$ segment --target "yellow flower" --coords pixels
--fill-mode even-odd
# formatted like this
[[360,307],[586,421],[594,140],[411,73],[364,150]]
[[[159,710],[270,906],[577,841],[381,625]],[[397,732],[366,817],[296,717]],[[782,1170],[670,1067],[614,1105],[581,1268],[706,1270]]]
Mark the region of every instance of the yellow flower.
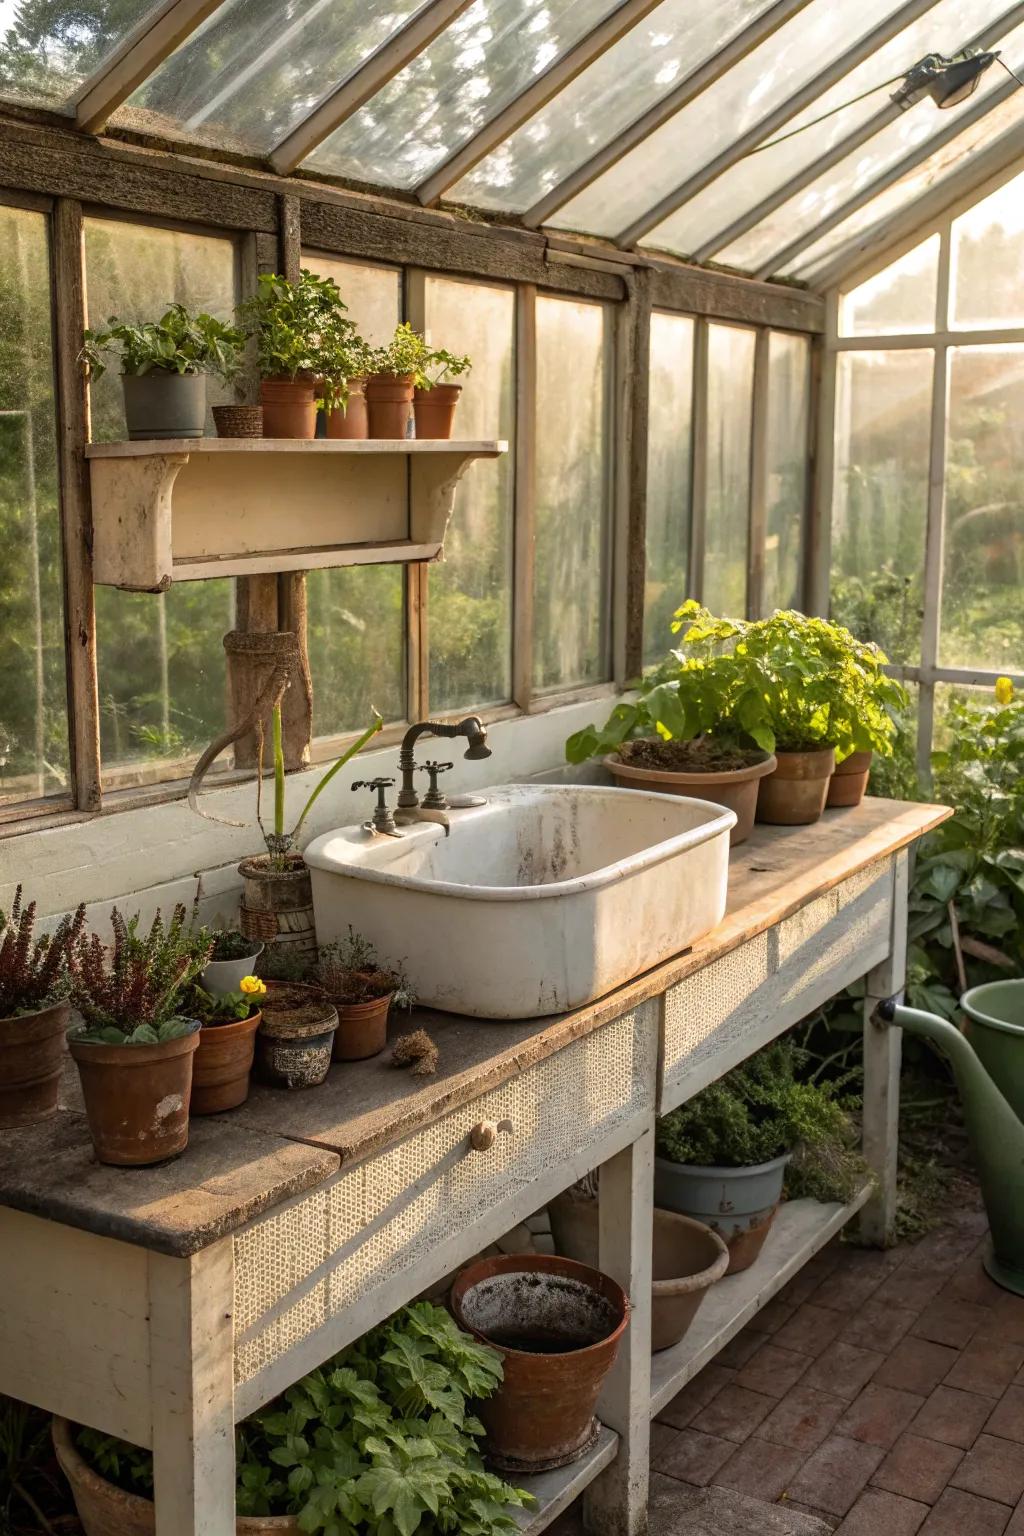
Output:
[[263,996],[266,992],[266,986],[260,978],[250,975],[242,978],[239,984],[239,989],[244,995],[253,996]]
[[995,699],[1000,706],[1006,706],[1013,702],[1015,692],[1013,684],[1009,677],[1003,676],[998,678],[994,686]]

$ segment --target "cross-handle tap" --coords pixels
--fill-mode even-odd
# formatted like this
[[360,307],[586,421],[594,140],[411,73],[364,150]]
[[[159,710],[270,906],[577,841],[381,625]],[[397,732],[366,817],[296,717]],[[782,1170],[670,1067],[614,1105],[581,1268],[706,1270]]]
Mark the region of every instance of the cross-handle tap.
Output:
[[444,810],[448,809],[448,802],[444,793],[439,789],[437,781],[439,775],[448,771],[455,767],[453,762],[439,762],[435,760],[427,760],[421,765],[417,765],[417,771],[427,773],[429,778],[429,788],[422,801],[422,806],[427,809]]
[[395,785],[396,780],[391,777],[377,777],[367,781],[355,781],[351,787],[353,792],[365,788],[375,791],[377,795],[377,803],[374,809],[372,823],[375,830],[392,835],[398,833],[393,814],[387,803],[386,796],[387,789]]

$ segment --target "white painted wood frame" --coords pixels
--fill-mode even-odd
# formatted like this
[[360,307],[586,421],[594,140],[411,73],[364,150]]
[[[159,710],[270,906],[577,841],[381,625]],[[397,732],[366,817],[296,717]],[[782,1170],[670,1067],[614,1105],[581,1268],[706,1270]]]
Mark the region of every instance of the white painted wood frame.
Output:
[[909,852],[905,849],[895,856],[893,922],[890,951],[886,958],[867,974],[864,1008],[863,1099],[863,1155],[874,1177],[875,1185],[861,1215],[861,1234],[868,1243],[885,1247],[892,1242],[897,1205],[899,1107],[902,1030],[875,1025],[873,1018],[878,1002],[902,992],[906,978],[907,928],[906,915],[909,885]]

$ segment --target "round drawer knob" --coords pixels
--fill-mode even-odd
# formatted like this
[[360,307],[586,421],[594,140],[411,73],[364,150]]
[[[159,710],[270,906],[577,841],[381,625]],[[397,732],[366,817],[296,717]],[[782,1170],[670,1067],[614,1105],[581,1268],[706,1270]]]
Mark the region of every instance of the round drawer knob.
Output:
[[493,1147],[497,1139],[499,1132],[511,1133],[512,1125],[510,1121],[504,1119],[501,1123],[485,1120],[474,1125],[469,1134],[470,1144],[475,1151],[486,1151]]

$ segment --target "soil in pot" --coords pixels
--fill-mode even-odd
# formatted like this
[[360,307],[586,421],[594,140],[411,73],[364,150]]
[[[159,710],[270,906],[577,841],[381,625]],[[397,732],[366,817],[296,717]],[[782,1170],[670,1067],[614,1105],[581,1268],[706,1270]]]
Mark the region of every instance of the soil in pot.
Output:
[[776,760],[773,755],[758,749],[738,748],[704,738],[688,742],[645,739],[624,743],[616,754],[606,757],[604,761],[617,783],[656,792],[690,796],[710,801],[734,812],[738,820],[730,835],[730,843],[734,846],[746,840],[753,829],[760,781],[775,770]]
[[239,915],[239,926],[242,933],[255,942],[284,948],[292,955],[311,964],[316,960],[317,946],[310,874],[300,854],[290,857],[283,868],[276,868],[265,854],[243,860],[238,867],[244,886]]
[[32,1013],[0,1020],[0,1129],[13,1129],[48,1119],[57,1113],[66,1037],[71,1016],[67,1003],[59,1003]]
[[415,435],[417,439],[452,439],[454,419],[462,388],[458,385],[437,384],[428,390],[416,388],[414,394]]
[[211,1114],[236,1108],[247,1100],[254,1056],[256,1035],[263,1015],[257,1011],[246,1019],[204,1024],[201,1030],[193,1064],[193,1078],[190,1114],[195,1115]]
[[757,807],[757,822],[774,825],[804,825],[816,822],[824,811],[830,781],[835,765],[834,748],[818,747],[812,749],[792,751],[776,749],[776,769],[760,783]]
[[415,375],[380,374],[372,376],[366,382],[366,394],[368,417],[368,431],[370,439],[404,439],[408,436],[415,384]]
[[334,440],[364,440],[369,434],[365,379],[350,379],[348,383],[348,406],[325,413],[325,426],[326,438]]
[[860,804],[867,790],[873,755],[871,751],[852,753],[835,767],[829,786],[826,804],[827,808],[856,806]]
[[122,380],[127,433],[130,440],[191,438],[204,436],[206,417],[206,376],[202,374],[179,374],[162,370],[154,370],[144,375],[123,375]]
[[295,439],[313,439],[316,431],[315,383],[311,376],[298,375],[294,379],[285,377],[260,379],[260,395],[263,412],[263,437],[268,438]]
[[70,1037],[69,1046],[79,1071],[89,1127],[98,1161],[117,1166],[149,1166],[180,1154],[187,1146],[189,1109],[194,1055],[199,1045],[199,1022],[187,1034],[158,1044],[97,1044]]
[[271,1086],[287,1089],[299,1089],[317,1086],[324,1081],[330,1068],[334,1036],[338,1022],[337,1011],[319,988],[299,983],[270,983],[263,1003],[262,1020],[256,1035],[255,1065],[258,1077]]
[[525,1474],[567,1465],[584,1454],[596,1437],[595,1407],[605,1378],[614,1361],[628,1318],[630,1302],[610,1276],[566,1258],[530,1254],[481,1259],[468,1266],[457,1279],[451,1293],[451,1307],[459,1325],[501,1352],[505,1377],[497,1392],[478,1406],[487,1434],[487,1459],[499,1470]]
[[786,1165],[791,1154],[786,1153],[763,1164],[740,1167],[710,1167],[677,1163],[660,1156],[655,1156],[654,1199],[657,1207],[679,1212],[705,1224],[722,1237],[730,1253],[728,1273],[737,1273],[749,1267],[757,1257],[769,1231],[781,1198]]

